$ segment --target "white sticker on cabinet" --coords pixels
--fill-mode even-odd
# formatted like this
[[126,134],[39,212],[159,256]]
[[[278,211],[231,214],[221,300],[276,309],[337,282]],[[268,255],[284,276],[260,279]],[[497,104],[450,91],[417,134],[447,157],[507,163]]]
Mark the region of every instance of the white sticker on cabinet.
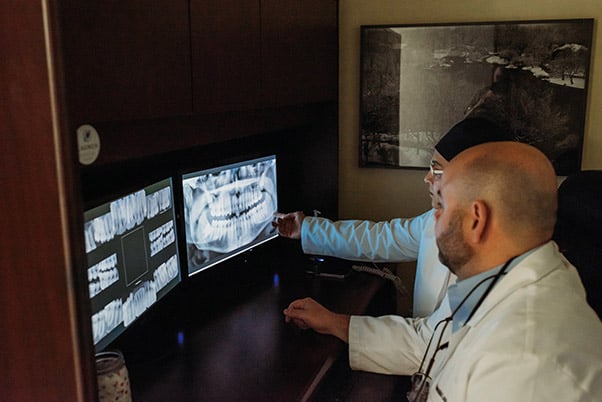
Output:
[[79,155],[79,162],[84,165],[90,165],[96,160],[100,152],[100,139],[97,131],[93,126],[85,124],[77,128],[77,136]]

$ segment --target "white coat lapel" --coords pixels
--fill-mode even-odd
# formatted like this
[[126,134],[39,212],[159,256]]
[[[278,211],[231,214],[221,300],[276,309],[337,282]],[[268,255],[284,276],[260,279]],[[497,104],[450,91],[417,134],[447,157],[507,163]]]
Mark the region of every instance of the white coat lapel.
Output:
[[[522,261],[509,272],[503,276],[499,282],[492,290],[483,303],[472,318],[470,323],[474,326],[484,317],[497,305],[518,289],[523,288],[536,281],[550,272],[558,268],[558,247],[552,240],[540,247]],[[557,263],[551,264],[552,260]]]
[[449,392],[457,388],[457,381],[458,370],[451,365],[449,365],[450,360],[452,360],[456,350],[470,330],[471,330],[470,325],[466,325],[450,335],[444,343],[447,342],[447,349],[440,351],[441,357],[437,359],[432,375],[433,381],[431,393],[436,391],[438,397],[442,400],[447,400],[443,395],[449,395]]

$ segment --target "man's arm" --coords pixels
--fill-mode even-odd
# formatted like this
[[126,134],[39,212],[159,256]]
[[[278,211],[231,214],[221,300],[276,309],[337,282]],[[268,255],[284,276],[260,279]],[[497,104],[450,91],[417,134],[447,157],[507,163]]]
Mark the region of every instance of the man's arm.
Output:
[[274,213],[274,220],[271,225],[275,227],[279,230],[278,231],[281,236],[297,240],[301,238],[301,228],[303,221],[305,217],[304,213],[300,211],[289,213]]
[[325,218],[306,216],[300,211],[289,213],[275,213],[272,225],[277,228],[281,236],[293,239],[301,239],[303,249],[306,254],[313,254],[330,256],[359,261],[382,262],[391,262],[412,261],[417,259],[421,240],[426,225],[432,224],[432,210],[413,218],[398,218],[388,221],[374,222],[367,220],[350,220],[332,221]]
[[292,322],[299,327],[303,329],[312,329],[317,332],[323,334],[331,335],[336,337],[347,343],[349,339],[349,326],[350,316],[348,315],[335,313],[327,309],[311,298],[304,298],[292,302],[284,312],[286,322]]
[[371,372],[390,374],[410,375],[416,371],[420,363],[433,328],[439,320],[447,315],[447,310],[437,310],[430,318],[418,319],[413,319],[390,315],[381,317],[353,316],[335,313],[327,309],[311,298],[294,300],[284,312],[286,322],[290,322],[304,329],[312,329],[320,333],[334,336],[349,344],[349,356],[351,368]]
[[423,233],[427,224],[432,224],[432,210],[415,218],[407,219],[397,218],[389,221],[375,222],[364,220],[352,220],[332,221],[325,218],[313,217],[306,217],[301,227],[301,236],[303,251],[308,254],[326,255],[359,261],[382,262],[389,262],[412,261],[417,259]]

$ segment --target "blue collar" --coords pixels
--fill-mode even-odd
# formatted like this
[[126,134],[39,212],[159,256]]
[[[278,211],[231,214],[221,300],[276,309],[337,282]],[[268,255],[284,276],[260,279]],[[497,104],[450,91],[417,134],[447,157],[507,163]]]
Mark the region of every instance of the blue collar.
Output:
[[[465,297],[466,299],[459,309],[455,313],[452,318],[452,332],[454,332],[463,326],[476,305],[495,277],[498,272],[504,266],[502,264],[483,272],[465,279],[456,282],[448,287],[448,291],[449,303],[451,311],[455,311]],[[505,273],[509,272],[512,268],[516,266],[530,254],[535,250],[531,250],[514,259],[506,268]],[[476,289],[467,297],[474,287]]]

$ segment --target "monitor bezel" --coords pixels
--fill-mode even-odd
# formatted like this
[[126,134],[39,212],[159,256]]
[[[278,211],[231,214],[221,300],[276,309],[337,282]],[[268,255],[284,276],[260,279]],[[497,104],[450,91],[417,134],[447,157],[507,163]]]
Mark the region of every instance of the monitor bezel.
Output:
[[276,203],[278,204],[278,153],[258,153],[241,156],[219,159],[213,159],[204,161],[205,163],[194,169],[190,169],[184,170],[179,173],[178,198],[180,229],[179,237],[180,241],[182,273],[188,278],[190,278],[208,270],[220,264],[224,263],[253,250],[255,248],[271,241],[279,237],[277,232],[259,241],[247,244],[229,253],[225,256],[217,259],[209,264],[191,272],[189,261],[187,240],[186,235],[186,226],[184,209],[183,182],[188,178],[236,167],[272,159],[275,161],[276,176]]
[[[155,310],[168,296],[176,292],[185,280],[185,274],[182,259],[182,253],[180,241],[178,201],[176,192],[178,184],[177,181],[173,175],[165,176],[160,177],[154,176],[136,184],[130,184],[122,187],[114,191],[108,191],[91,201],[84,202],[84,210],[82,216],[83,229],[85,230],[85,225],[88,220],[84,217],[90,212],[127,196],[146,189],[153,186],[160,186],[164,181],[171,189],[171,204],[172,215],[171,219],[174,224],[176,255],[178,267],[177,282],[173,285],[162,288],[157,294],[157,299],[151,304],[139,315],[126,326],[122,322],[114,329],[97,342],[91,341],[94,349],[97,353],[107,348],[125,333],[131,327],[149,315],[149,311]],[[94,311],[93,304],[93,298],[99,294],[91,296],[89,286],[89,281],[86,281],[86,293],[90,307],[90,318],[91,334],[93,334],[92,325],[92,318],[97,311]],[[88,257],[88,252],[84,249],[85,272],[86,270],[85,278],[88,278],[87,272],[89,268]]]

